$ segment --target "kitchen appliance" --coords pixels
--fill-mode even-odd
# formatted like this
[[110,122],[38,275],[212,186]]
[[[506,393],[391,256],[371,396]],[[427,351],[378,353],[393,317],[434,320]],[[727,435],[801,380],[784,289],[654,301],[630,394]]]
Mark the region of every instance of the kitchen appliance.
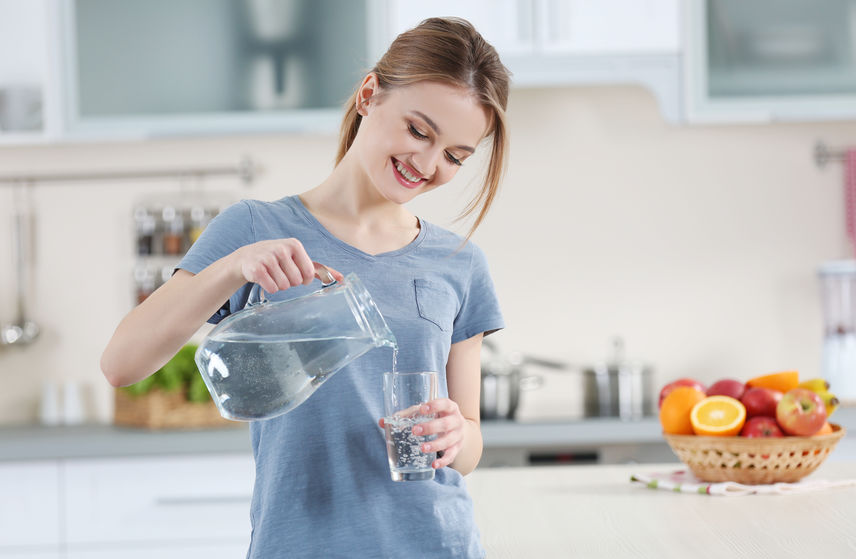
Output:
[[637,420],[654,413],[652,368],[639,363],[627,361],[624,355],[624,342],[619,338],[615,338],[612,343],[611,354],[607,361],[583,369],[584,415],[588,417],[618,417],[624,420]]
[[374,348],[384,346],[398,349],[395,338],[362,282],[352,273],[337,282],[325,267],[316,263],[316,272],[327,280],[318,291],[291,300],[264,302],[264,293],[258,285],[253,286],[246,308],[225,318],[205,338],[195,353],[195,361],[209,391],[222,416],[227,419],[248,421],[275,417],[292,410],[308,398],[328,378],[348,363]]
[[831,389],[841,401],[856,401],[856,261],[852,260],[827,261],[819,268],[819,275],[823,308],[824,333],[822,363],[822,376],[830,383]]
[[543,385],[543,375],[531,375],[523,373],[527,366],[536,366],[563,371],[568,368],[567,364],[517,353],[506,356],[502,355],[495,344],[489,340],[483,340],[483,348],[488,351],[483,352],[481,368],[481,388],[480,411],[483,420],[515,419],[519,404],[522,390],[534,390]]

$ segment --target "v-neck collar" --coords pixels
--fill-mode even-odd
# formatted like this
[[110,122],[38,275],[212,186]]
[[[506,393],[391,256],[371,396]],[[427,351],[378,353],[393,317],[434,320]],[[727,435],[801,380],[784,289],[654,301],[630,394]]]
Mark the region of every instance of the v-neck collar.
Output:
[[365,258],[372,259],[396,257],[410,252],[416,249],[423,241],[427,233],[427,228],[428,224],[420,217],[416,216],[420,226],[419,232],[416,238],[406,245],[396,250],[375,254],[371,254],[351,245],[337,237],[328,230],[308,209],[298,195],[294,195],[289,197],[293,205],[309,224],[313,226],[325,236],[345,250]]

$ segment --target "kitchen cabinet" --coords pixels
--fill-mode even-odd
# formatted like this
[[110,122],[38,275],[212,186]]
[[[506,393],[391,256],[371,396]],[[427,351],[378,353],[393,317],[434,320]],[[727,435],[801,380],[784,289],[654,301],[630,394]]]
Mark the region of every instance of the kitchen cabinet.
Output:
[[756,122],[849,119],[856,117],[856,59],[853,54],[856,43],[856,28],[853,24],[856,3],[851,0],[831,0],[824,2],[805,0],[691,0],[686,5],[686,95],[687,117],[690,122]]
[[59,130],[58,50],[58,44],[56,40],[57,22],[54,0],[0,0],[0,60],[0,145],[12,143],[20,144],[35,143],[57,135]]
[[653,92],[665,119],[676,123],[682,119],[681,87],[681,8],[678,0],[604,0],[597,2],[582,0],[476,0],[465,2],[443,0],[427,3],[389,0],[387,41],[429,16],[452,15],[470,20],[495,48],[512,74],[513,87],[532,87],[599,84],[642,84]]
[[0,463],[0,556],[27,559],[80,559],[87,558],[133,559],[147,557],[181,557],[230,558],[244,555],[249,544],[250,526],[249,514],[254,475],[252,454],[242,453],[44,460]]
[[69,550],[83,552],[88,547],[103,547],[128,548],[142,545],[160,547],[181,546],[187,554],[214,544],[229,546],[242,546],[245,553],[250,531],[249,511],[254,475],[252,455],[217,455],[71,460],[63,463],[64,494],[65,542]]
[[42,557],[57,557],[61,540],[61,517],[59,491],[60,478],[58,464],[53,461],[20,461],[0,464],[0,537],[0,557],[20,557],[28,559],[34,559]]

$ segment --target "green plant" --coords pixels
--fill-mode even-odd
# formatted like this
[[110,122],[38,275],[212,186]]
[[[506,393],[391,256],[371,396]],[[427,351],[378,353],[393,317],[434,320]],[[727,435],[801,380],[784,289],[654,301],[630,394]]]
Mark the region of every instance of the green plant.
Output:
[[136,383],[123,388],[127,393],[138,396],[146,394],[156,388],[169,392],[184,389],[188,401],[195,402],[206,402],[209,398],[208,390],[201,376],[198,372],[194,357],[198,346],[191,344],[187,344],[180,349],[163,367],[150,376]]

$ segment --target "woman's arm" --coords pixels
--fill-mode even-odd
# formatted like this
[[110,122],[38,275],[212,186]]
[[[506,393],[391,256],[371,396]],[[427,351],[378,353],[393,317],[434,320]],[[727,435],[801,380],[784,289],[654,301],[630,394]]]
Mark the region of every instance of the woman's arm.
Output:
[[[310,283],[315,275],[315,267],[300,242],[295,239],[279,239],[259,242],[247,245],[216,261],[196,275],[184,270],[177,271],[173,277],[129,313],[118,325],[101,358],[102,373],[113,386],[125,386],[142,380],[162,367],[200,327],[246,282],[259,283],[267,292],[272,293],[297,285]],[[342,275],[331,270],[338,280]]]
[[480,425],[481,350],[483,334],[479,334],[468,339],[455,343],[451,347],[446,369],[446,376],[449,398],[434,400],[428,404],[430,413],[437,413],[438,419],[413,427],[414,434],[419,435],[437,433],[438,438],[430,443],[431,448],[423,447],[423,451],[444,450],[444,456],[435,460],[432,466],[438,468],[448,465],[465,475],[473,471],[481,458],[482,450],[482,440]]

